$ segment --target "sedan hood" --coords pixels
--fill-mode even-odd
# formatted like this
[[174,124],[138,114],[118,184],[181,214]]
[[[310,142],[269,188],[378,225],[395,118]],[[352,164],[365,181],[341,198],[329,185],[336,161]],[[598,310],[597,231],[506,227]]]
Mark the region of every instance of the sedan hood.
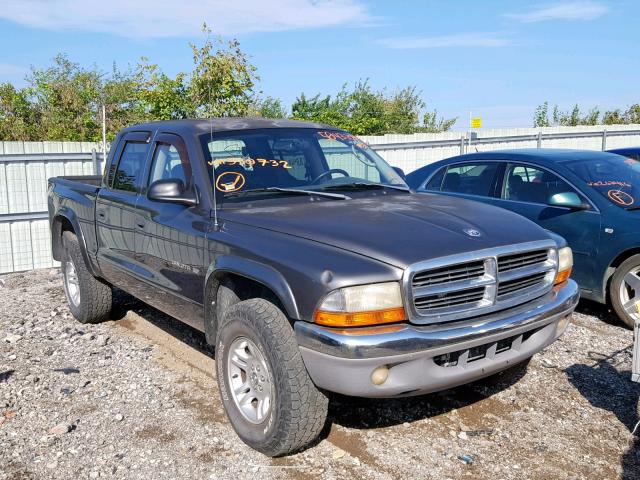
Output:
[[369,196],[347,200],[327,200],[313,201],[301,198],[285,201],[279,200],[254,202],[251,206],[241,208],[225,209],[221,216],[226,220],[291,235],[326,244],[372,258],[404,269],[413,263],[438,257],[488,248],[551,238],[546,232],[534,223],[512,212],[481,203],[444,195],[392,193],[394,194]]

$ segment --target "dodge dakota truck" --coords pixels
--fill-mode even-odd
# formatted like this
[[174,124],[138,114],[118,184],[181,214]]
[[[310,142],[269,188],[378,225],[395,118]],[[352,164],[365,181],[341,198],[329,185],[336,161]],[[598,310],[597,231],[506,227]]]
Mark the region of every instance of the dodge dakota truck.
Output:
[[81,322],[98,322],[109,318],[115,286],[203,332],[208,342],[215,347],[217,380],[221,399],[231,424],[243,442],[269,456],[285,455],[305,447],[319,435],[327,415],[329,392],[365,397],[410,396],[441,390],[485,377],[521,364],[562,335],[580,296],[576,283],[570,277],[573,255],[563,239],[515,213],[460,198],[412,192],[400,174],[357,137],[328,125],[285,120],[228,119],[161,121],[122,129],[111,147],[103,176],[50,178],[48,196],[53,256],[61,262],[64,288],[71,312]]

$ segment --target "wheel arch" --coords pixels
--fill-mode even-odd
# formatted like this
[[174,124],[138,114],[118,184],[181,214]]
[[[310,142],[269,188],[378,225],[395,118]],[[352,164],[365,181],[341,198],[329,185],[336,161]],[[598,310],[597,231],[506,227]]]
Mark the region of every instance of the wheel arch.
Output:
[[88,257],[85,239],[76,216],[71,210],[57,213],[52,219],[51,228],[52,255],[55,260],[60,261],[64,261],[64,252],[63,235],[65,231],[70,231],[77,237],[82,255],[86,265],[90,272],[95,275],[93,265]]
[[289,319],[296,320],[300,318],[298,307],[291,288],[283,275],[272,267],[249,259],[228,255],[217,257],[215,262],[211,264],[207,272],[204,294],[204,308],[205,336],[209,344],[215,344],[215,338],[217,330],[219,310],[218,305],[218,293],[221,285],[229,286],[238,297],[237,301],[261,297],[272,301],[284,312]]
[[618,266],[619,266],[625,261],[632,256],[640,253],[640,247],[633,247],[628,249],[627,249],[617,255],[609,264],[605,272],[605,275],[603,279],[603,296],[605,297],[605,301],[609,300],[609,287],[614,274]]

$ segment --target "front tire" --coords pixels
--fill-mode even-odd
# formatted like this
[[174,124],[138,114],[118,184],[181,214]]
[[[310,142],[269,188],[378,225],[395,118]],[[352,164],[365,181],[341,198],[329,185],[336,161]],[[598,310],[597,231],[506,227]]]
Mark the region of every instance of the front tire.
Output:
[[223,315],[217,332],[216,349],[217,379],[221,398],[228,417],[235,431],[244,442],[261,453],[273,457],[292,453],[306,446],[317,438],[325,423],[329,401],[315,386],[308,375],[300,354],[293,330],[288,320],[281,310],[269,301],[262,299],[251,299],[234,304]]
[[612,305],[619,318],[629,327],[633,329],[636,319],[640,319],[640,255],[633,255],[622,263],[616,270],[611,281],[609,293]]
[[112,289],[110,285],[94,277],[87,268],[76,236],[71,231],[64,231],[63,236],[63,244],[65,251],[65,257],[61,264],[64,282],[64,290],[71,313],[80,323],[96,323],[109,319],[113,303],[112,294]]

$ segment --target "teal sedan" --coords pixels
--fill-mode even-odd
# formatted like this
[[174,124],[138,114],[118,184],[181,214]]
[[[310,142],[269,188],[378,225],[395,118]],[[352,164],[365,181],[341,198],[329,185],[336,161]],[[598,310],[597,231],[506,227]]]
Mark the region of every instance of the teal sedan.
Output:
[[602,303],[609,301],[620,318],[632,328],[636,319],[640,319],[640,161],[607,152],[549,149],[523,149],[476,153],[449,158],[423,167],[407,175],[407,182],[414,190],[463,197],[495,205],[523,215],[545,228],[564,237],[574,252],[574,266],[572,276],[580,286],[583,297]]

